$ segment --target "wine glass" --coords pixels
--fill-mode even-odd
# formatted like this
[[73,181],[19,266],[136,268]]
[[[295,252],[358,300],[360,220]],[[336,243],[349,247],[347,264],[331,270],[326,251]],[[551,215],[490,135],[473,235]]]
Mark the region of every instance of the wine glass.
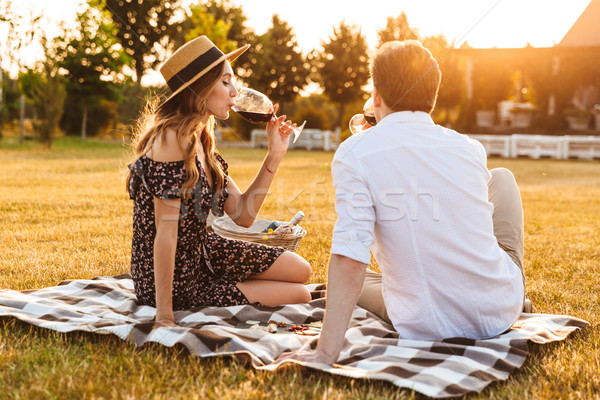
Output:
[[373,100],[371,96],[365,103],[363,109],[363,113],[354,115],[351,119],[349,123],[349,127],[352,134],[356,134],[364,131],[377,124],[374,113]]
[[[242,87],[238,89],[238,94],[234,100],[233,110],[245,119],[252,123],[266,123],[274,116],[272,103],[268,97],[262,93],[250,88]],[[293,129],[294,137],[293,143],[295,143],[303,129],[306,123],[304,120],[303,124]]]

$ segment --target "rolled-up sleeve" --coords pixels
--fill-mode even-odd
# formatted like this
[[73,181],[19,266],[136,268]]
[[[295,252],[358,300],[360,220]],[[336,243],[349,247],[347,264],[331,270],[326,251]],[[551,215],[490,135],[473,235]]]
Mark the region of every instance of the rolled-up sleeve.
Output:
[[331,254],[341,255],[355,260],[369,265],[371,260],[370,249],[374,241],[374,234],[375,212],[373,199],[365,179],[360,163],[352,153],[345,150],[345,146],[341,146],[336,153],[332,165],[332,176],[335,189],[335,207],[337,215],[337,221],[334,228],[332,241]]

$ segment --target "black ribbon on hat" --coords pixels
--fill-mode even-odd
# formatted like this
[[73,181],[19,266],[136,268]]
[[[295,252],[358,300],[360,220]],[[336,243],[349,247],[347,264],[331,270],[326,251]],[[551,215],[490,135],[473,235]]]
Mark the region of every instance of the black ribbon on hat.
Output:
[[201,55],[191,62],[168,80],[167,84],[173,93],[176,91],[183,85],[193,78],[201,71],[224,55],[217,47],[213,47]]

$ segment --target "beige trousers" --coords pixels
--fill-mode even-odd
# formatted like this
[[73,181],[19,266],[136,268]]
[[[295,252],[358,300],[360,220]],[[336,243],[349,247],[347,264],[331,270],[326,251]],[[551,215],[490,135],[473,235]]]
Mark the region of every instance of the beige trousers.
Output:
[[[494,234],[500,246],[520,268],[523,280],[525,282],[523,270],[524,236],[524,222],[521,195],[513,174],[507,168],[499,168],[490,170],[491,178],[488,183],[488,199],[494,205],[493,220]],[[361,307],[367,309],[390,323],[390,320],[383,299],[381,274],[367,269],[362,291],[357,303]]]

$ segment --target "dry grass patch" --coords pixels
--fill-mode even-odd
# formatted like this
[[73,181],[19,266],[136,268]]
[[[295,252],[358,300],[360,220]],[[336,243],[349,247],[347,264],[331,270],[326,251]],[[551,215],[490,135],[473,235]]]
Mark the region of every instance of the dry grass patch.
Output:
[[[124,190],[122,171],[126,164],[123,147],[118,144],[93,141],[82,145],[75,139],[59,139],[51,151],[42,150],[30,142],[23,148],[5,139],[0,146],[0,288],[21,290],[57,285],[61,280],[127,273],[129,269],[131,236],[131,203]],[[276,373],[258,372],[240,362],[221,358],[203,359],[191,357],[181,348],[170,349],[155,345],[139,349],[112,336],[60,333],[36,328],[5,318],[0,324],[0,397],[12,399],[83,398],[210,398],[227,399],[256,398],[347,399],[414,398],[419,396],[386,383],[358,381],[292,367]],[[524,366],[506,382],[495,385],[474,398],[512,399],[517,398],[595,398],[600,391],[599,368],[600,335],[598,328],[600,273],[600,164],[596,162],[490,159],[489,167],[505,166],[514,172],[521,187],[525,212],[526,246],[525,265],[530,295],[538,312],[570,314],[592,322],[590,329],[564,343],[533,349],[533,353]],[[330,172],[332,153],[293,151],[288,154],[280,169],[261,213],[262,218],[290,219],[298,209],[307,214],[302,224],[309,231],[298,250],[313,266],[312,282],[325,282],[332,228],[335,222],[334,202]],[[245,187],[251,182],[265,154],[264,150],[225,148],[221,151],[230,164],[230,173],[240,187]]]

